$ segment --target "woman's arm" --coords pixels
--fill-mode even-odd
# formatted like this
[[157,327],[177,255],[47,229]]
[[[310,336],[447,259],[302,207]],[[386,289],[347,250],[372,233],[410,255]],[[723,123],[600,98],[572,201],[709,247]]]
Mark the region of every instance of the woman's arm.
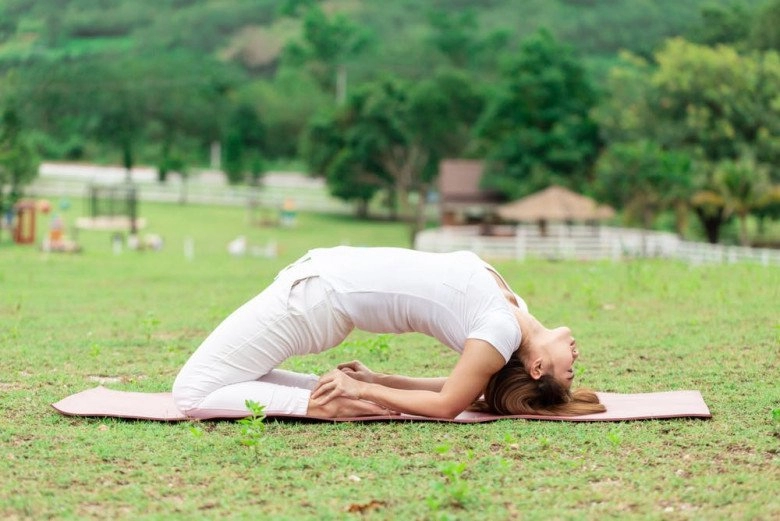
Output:
[[410,377],[402,375],[397,375],[377,374],[378,378],[373,382],[383,386],[396,389],[415,390],[425,390],[435,392],[440,392],[448,379],[447,377],[429,377],[425,378],[417,377]]
[[380,373],[374,372],[357,360],[340,364],[336,367],[353,379],[368,383],[374,383],[388,387],[398,389],[440,391],[447,379],[446,377],[430,377],[424,378],[401,375]]
[[448,378],[443,382],[440,389],[419,389],[395,388],[375,383],[366,382],[350,378],[344,371],[337,369],[323,376],[311,396],[312,402],[322,405],[333,399],[341,396],[371,401],[389,409],[404,413],[443,418],[453,418],[468,407],[483,391],[490,377],[505,365],[503,357],[493,346],[482,340],[468,339],[462,354]]

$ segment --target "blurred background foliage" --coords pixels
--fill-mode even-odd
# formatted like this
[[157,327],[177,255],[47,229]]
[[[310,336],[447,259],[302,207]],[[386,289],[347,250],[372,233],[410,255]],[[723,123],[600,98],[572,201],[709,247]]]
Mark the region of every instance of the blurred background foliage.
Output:
[[265,170],[295,166],[325,177],[333,195],[357,202],[358,213],[375,194],[383,192],[401,218],[413,215],[409,193],[424,199],[435,181],[437,162],[444,157],[473,157],[487,160],[486,184],[515,198],[557,182],[619,207],[627,221],[652,226],[660,213],[674,211],[681,222],[689,210],[698,217],[709,240],[717,240],[721,224],[747,214],[773,219],[780,215],[777,186],[780,181],[780,0],[398,0],[391,2],[348,0],[0,0],[0,108],[6,116],[0,134],[0,205],[8,206],[29,179],[37,159],[157,165],[162,183],[171,174],[209,166],[214,143],[221,144],[220,166],[231,183],[259,183]]

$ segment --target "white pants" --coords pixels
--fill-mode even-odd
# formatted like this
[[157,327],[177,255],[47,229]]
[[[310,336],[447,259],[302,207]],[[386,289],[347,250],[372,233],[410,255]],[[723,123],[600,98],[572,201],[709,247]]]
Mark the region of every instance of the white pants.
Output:
[[283,270],[269,287],[228,316],[206,339],[181,369],[173,385],[173,397],[178,408],[190,417],[237,417],[246,415],[245,400],[251,400],[265,406],[265,413],[306,414],[311,391],[319,380],[316,375],[305,375],[275,368],[290,356],[317,353],[341,343],[353,328],[352,322],[332,305],[330,287],[312,271],[311,263],[304,258]]

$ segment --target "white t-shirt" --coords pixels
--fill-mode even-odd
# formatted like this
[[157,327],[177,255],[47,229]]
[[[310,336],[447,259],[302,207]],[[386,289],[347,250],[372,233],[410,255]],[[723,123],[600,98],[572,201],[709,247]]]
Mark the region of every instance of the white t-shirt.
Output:
[[[310,250],[309,255],[315,271],[333,290],[334,305],[350,319],[358,329],[376,333],[394,333],[417,332],[431,336],[459,353],[463,351],[466,339],[479,339],[490,343],[507,361],[520,344],[521,332],[512,307],[488,269],[495,271],[473,252],[431,253],[399,248],[360,248],[342,247]],[[518,299],[521,309],[526,304]]]

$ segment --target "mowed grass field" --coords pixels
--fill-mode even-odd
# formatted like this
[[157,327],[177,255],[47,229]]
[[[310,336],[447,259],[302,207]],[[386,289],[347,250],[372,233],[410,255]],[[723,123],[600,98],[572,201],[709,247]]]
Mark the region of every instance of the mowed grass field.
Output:
[[[545,325],[570,325],[581,349],[578,383],[602,391],[643,392],[698,388],[713,412],[712,420],[672,420],[617,423],[568,423],[510,420],[484,424],[267,422],[257,458],[242,442],[241,428],[236,422],[164,423],[63,417],[50,408],[52,402],[100,383],[121,390],[168,391],[181,364],[221,319],[268,284],[279,269],[313,247],[335,245],[408,245],[408,230],[399,224],[358,222],[346,217],[301,214],[294,229],[250,226],[243,208],[142,204],[141,213],[166,241],[162,251],[112,253],[110,233],[81,231],[78,238],[85,250],[78,255],[46,254],[32,247],[12,247],[5,231],[0,246],[0,519],[627,519],[778,519],[780,510],[780,269],[746,264],[699,266],[664,261],[586,262],[494,262]],[[425,336],[376,337],[356,332],[345,344],[322,355],[288,360],[286,368],[321,373],[343,360],[358,358],[377,371],[427,375],[447,374],[455,355]],[[279,257],[230,257],[226,244],[240,234],[259,247],[276,240]],[[188,236],[194,241],[194,259],[186,260],[183,245]],[[81,207],[77,204],[67,216],[71,223]]]

